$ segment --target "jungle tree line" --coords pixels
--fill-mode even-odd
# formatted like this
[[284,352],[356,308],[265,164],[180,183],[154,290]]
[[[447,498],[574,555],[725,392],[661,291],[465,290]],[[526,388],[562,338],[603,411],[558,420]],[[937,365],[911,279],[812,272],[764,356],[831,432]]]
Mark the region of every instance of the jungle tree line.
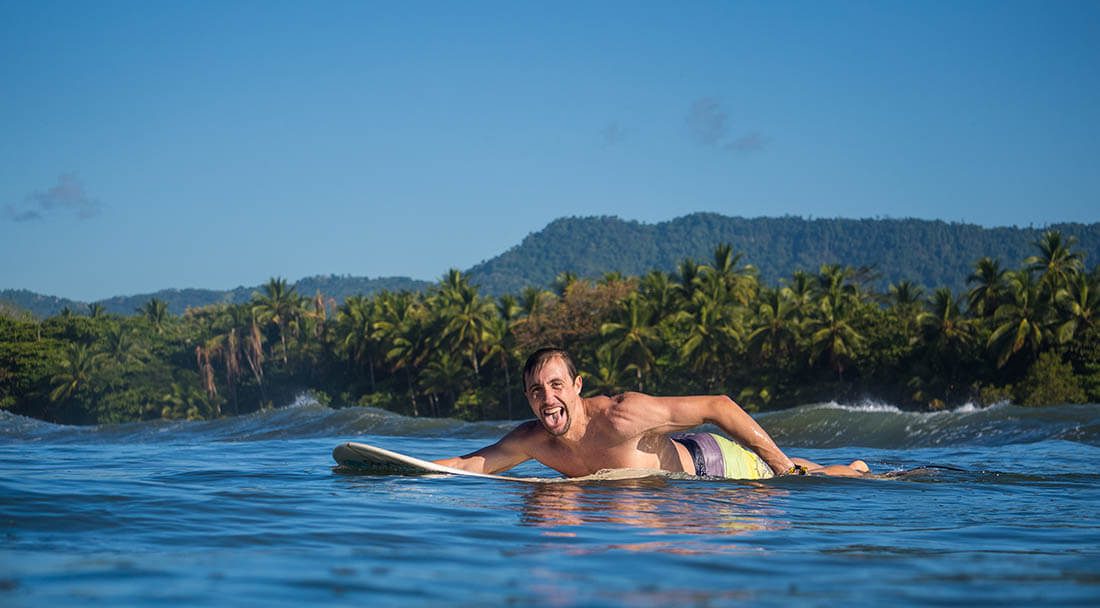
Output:
[[755,269],[727,245],[716,246],[710,261],[683,260],[675,272],[652,271],[637,278],[611,273],[593,281],[562,273],[550,290],[532,288],[496,298],[483,297],[461,272],[452,269],[426,292],[381,292],[372,296],[351,296],[340,304],[322,294],[301,295],[280,278],[272,278],[248,303],[206,306],[175,317],[155,298],[131,316],[110,315],[94,305],[87,316],[65,312],[40,322],[12,315],[0,316],[0,407],[23,414],[67,422],[119,421],[155,418],[207,418],[239,414],[287,403],[306,390],[331,405],[374,405],[416,416],[455,416],[469,419],[522,417],[528,414],[519,375],[525,356],[538,347],[557,344],[574,352],[588,394],[638,390],[659,394],[726,393],[750,409],[781,407],[822,400],[875,398],[918,408],[1007,400],[1026,405],[1100,401],[1100,269],[1087,270],[1073,241],[1052,230],[1034,242],[1035,253],[1013,269],[987,257],[976,261],[965,294],[941,288],[928,292],[906,280],[892,285],[885,294],[869,287],[877,277],[871,269],[826,264],[814,272],[800,271],[775,285],[762,284]]

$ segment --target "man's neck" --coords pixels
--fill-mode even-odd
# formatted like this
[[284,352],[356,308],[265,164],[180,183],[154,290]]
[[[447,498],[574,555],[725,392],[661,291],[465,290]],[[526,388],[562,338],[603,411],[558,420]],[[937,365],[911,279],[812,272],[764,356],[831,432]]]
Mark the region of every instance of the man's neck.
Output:
[[585,438],[591,419],[589,415],[590,411],[586,400],[582,398],[579,405],[571,415],[572,417],[569,430],[563,435],[554,438],[566,446],[572,447],[579,445]]

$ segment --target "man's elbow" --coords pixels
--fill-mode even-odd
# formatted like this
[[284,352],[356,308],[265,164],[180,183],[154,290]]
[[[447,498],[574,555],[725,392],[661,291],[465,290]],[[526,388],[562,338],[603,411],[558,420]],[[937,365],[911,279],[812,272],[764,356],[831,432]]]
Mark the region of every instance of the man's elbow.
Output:
[[740,419],[742,415],[747,415],[743,408],[730,397],[726,395],[716,395],[711,400],[707,418],[707,422],[716,423],[720,424],[722,420],[732,420]]
[[718,395],[714,397],[716,407],[723,411],[731,409],[741,411],[742,409],[732,398],[727,395]]

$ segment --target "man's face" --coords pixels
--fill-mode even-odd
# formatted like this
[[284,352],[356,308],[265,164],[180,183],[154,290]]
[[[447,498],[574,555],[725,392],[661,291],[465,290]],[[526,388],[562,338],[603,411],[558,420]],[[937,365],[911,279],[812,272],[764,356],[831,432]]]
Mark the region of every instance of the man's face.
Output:
[[558,436],[564,435],[570,429],[571,417],[579,404],[579,398],[582,382],[579,374],[575,379],[571,379],[567,368],[560,357],[552,357],[538,370],[526,379],[526,394],[530,407],[543,426],[551,435]]

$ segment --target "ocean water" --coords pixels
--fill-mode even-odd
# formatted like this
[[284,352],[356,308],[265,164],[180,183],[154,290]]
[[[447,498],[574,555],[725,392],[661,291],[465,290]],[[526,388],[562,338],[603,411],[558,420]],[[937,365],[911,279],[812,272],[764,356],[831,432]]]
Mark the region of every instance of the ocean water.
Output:
[[[331,409],[302,402],[294,407],[232,419],[203,422],[156,422],[97,427],[62,427],[0,412],[0,606],[281,606],[324,605],[395,606],[672,606],[1001,605],[1100,606],[1100,406],[964,408],[953,412],[905,413],[887,405],[811,405],[758,417],[786,451],[824,463],[863,458],[879,473],[946,464],[893,479],[785,478],[760,482],[649,479],[598,483],[529,485],[470,478],[367,475],[334,471],[330,450],[341,441],[360,440],[430,459],[468,452],[497,438],[514,423],[411,419],[368,408]],[[525,475],[554,475],[539,464],[527,463],[514,472]]]

